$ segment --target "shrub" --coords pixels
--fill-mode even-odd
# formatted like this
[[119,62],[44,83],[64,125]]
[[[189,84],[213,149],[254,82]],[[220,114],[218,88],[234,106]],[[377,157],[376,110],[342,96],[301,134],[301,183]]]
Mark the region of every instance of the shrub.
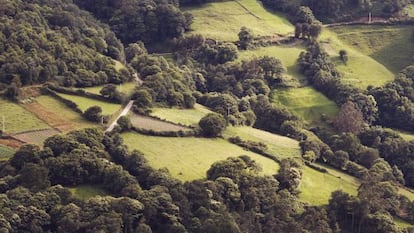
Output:
[[208,137],[215,137],[219,136],[226,126],[226,121],[223,116],[217,113],[209,113],[199,121],[199,125],[202,130],[204,135]]
[[99,122],[101,120],[102,116],[102,108],[98,106],[91,106],[93,107],[89,107],[83,114],[84,117],[88,120],[94,122]]

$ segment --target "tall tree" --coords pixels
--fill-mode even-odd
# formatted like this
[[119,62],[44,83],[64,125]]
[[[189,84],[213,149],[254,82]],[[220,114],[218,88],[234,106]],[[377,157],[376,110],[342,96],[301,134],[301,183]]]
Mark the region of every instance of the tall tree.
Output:
[[363,115],[361,111],[357,109],[354,103],[350,101],[348,101],[342,105],[339,113],[334,123],[336,129],[342,132],[350,132],[356,134],[361,130],[364,123]]

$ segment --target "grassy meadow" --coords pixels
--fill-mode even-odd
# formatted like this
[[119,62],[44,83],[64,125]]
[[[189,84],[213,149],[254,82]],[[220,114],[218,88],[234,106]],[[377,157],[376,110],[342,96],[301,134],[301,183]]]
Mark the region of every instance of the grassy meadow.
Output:
[[60,93],[57,94],[63,98],[70,100],[76,103],[78,106],[83,112],[88,109],[88,108],[96,105],[97,106],[101,106],[103,115],[110,115],[114,113],[119,110],[122,106],[118,104],[110,103],[92,99],[80,96],[75,95],[71,95]]
[[[128,82],[117,85],[117,90],[126,94],[131,94],[135,88],[136,86],[136,82]],[[87,92],[93,93],[96,94],[100,94],[100,90],[105,86],[103,85],[99,86],[89,87],[83,88],[79,88],[84,90]]]
[[181,180],[186,181],[205,178],[207,171],[214,162],[224,160],[229,157],[236,157],[242,155],[247,155],[262,165],[263,169],[263,174],[272,175],[276,173],[279,167],[277,163],[256,153],[244,150],[242,148],[232,144],[223,139],[201,138],[188,137],[184,138],[168,137],[161,137],[147,136],[135,133],[125,133],[121,135],[130,150],[137,149],[144,153],[150,165],[157,169],[165,167],[169,170],[172,176]]
[[251,29],[256,36],[268,36],[276,33],[283,34],[292,33],[294,29],[293,25],[285,18],[279,14],[271,12],[263,8],[259,1],[253,0],[241,0],[237,1],[231,1],[208,3],[200,7],[194,7],[184,8],[185,11],[191,13],[194,17],[194,21],[192,25],[193,32],[196,34],[200,34],[207,38],[224,41],[237,41],[239,32],[241,27],[245,26]]
[[265,144],[268,148],[268,152],[272,154],[278,158],[281,159],[289,157],[301,157],[301,153],[299,145],[299,142],[293,139],[283,136],[275,134],[270,133],[265,131],[245,126],[240,127],[229,127],[224,131],[223,136],[226,138],[238,136],[242,139],[257,142],[261,142]]
[[2,126],[2,121],[3,115],[5,120],[5,133],[16,133],[31,130],[46,129],[50,128],[50,126],[22,107],[17,104],[4,100],[0,100],[0,126]]
[[393,26],[373,25],[369,26],[365,25],[363,26],[346,26],[333,28],[333,31],[337,33],[339,39],[345,42],[346,44],[362,53],[371,57],[383,65],[392,72],[396,73],[408,65],[412,64],[412,56],[414,53],[414,42],[412,38],[412,26]]
[[334,102],[330,100],[325,96],[311,87],[301,87],[303,88],[298,88],[278,89],[273,92],[273,102],[287,107],[288,109],[297,114],[304,119],[307,123],[311,124],[320,123],[322,114],[331,119],[335,117],[339,110],[338,106]]
[[108,195],[108,193],[98,185],[80,185],[78,186],[69,188],[71,194],[78,198],[82,200],[86,200],[93,197],[98,196],[104,196]]
[[[364,89],[370,85],[375,87],[380,86],[394,79],[394,74],[385,66],[373,58],[365,54],[358,49],[351,46],[342,41],[336,33],[327,29],[324,29],[319,39],[322,45],[330,56],[340,72],[345,76],[342,78],[343,82]],[[349,59],[347,64],[344,64],[339,58],[339,51],[343,49],[347,51]]]
[[131,114],[129,115],[132,125],[135,127],[144,129],[148,130],[159,131],[187,131],[192,129],[185,127],[166,122],[160,120],[145,116],[143,116],[135,114]]
[[150,115],[175,123],[179,123],[180,124],[190,126],[198,126],[198,123],[202,117],[211,112],[208,108],[199,104],[195,104],[194,108],[192,109],[167,108],[153,108],[151,109],[152,111]]

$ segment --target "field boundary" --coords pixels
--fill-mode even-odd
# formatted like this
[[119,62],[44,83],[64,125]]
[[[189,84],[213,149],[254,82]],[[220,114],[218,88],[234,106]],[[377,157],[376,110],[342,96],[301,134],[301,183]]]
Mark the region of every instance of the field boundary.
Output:
[[251,15],[256,18],[260,20],[262,20],[262,18],[261,18],[252,12],[239,1],[238,0],[234,0],[234,2],[235,2],[239,5]]

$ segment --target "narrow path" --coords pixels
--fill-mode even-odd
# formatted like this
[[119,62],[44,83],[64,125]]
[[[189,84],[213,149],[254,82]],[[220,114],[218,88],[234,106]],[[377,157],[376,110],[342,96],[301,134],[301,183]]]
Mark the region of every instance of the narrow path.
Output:
[[235,0],[235,2],[239,5],[251,15],[256,18],[260,20],[262,20],[262,19],[251,11],[240,2],[241,1]]
[[133,104],[134,101],[132,99],[125,107],[118,117],[114,120],[110,126],[104,131],[107,132],[111,132],[117,123],[118,119],[122,116],[128,115],[127,114],[131,108]]

